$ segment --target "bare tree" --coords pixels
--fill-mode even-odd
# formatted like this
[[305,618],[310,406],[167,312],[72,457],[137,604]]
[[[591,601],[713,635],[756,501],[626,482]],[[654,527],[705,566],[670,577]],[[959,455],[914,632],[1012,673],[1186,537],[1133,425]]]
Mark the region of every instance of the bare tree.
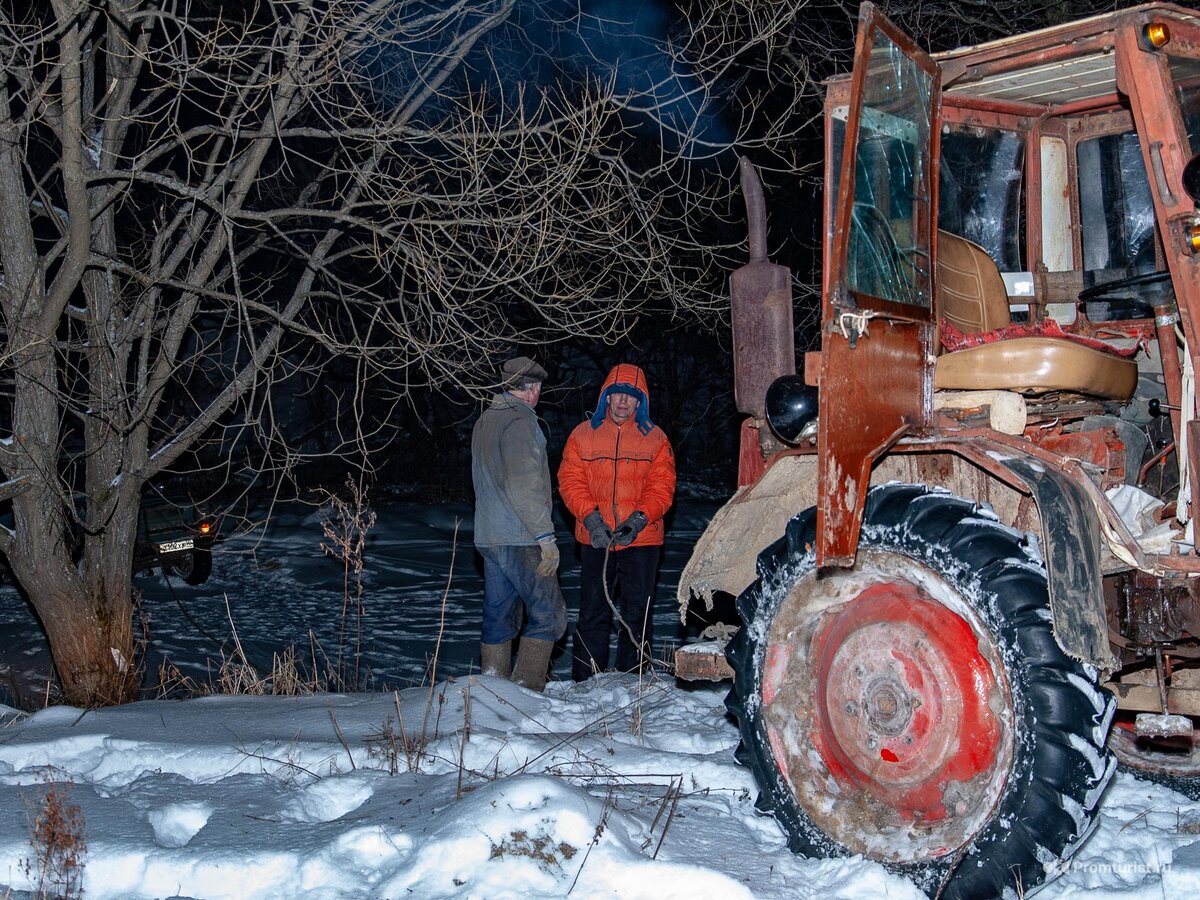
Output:
[[[226,452],[238,431],[254,437],[258,463],[283,471],[298,458],[277,403],[316,384],[328,365],[351,375],[338,424],[349,423],[335,453],[363,448],[368,424],[387,418],[364,407],[363,396],[402,398],[416,386],[481,388],[499,353],[573,336],[613,343],[639,314],[714,319],[724,312],[720,257],[743,237],[715,242],[705,223],[740,216],[730,147],[778,146],[808,83],[797,57],[780,51],[804,1],[733,0],[674,23],[655,43],[640,83],[629,83],[617,66],[558,66],[547,81],[514,79],[505,57],[529,40],[529,5],[510,0],[399,2],[392,0],[0,0],[0,309],[4,328],[0,384],[0,466],[12,516],[0,515],[0,548],[44,625],[65,696],[76,705],[119,702],[135,697],[131,562],[142,486],[171,467],[223,464],[195,455],[207,439]],[[597,23],[567,3],[563,32]],[[758,101],[775,90],[771,116]],[[799,98],[779,103],[779,84]]]

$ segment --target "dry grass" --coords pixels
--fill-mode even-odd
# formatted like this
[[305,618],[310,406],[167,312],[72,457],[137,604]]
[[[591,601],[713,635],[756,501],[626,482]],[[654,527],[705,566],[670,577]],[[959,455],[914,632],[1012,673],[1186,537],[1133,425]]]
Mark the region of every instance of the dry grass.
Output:
[[1177,833],[1193,835],[1200,834],[1200,813],[1188,811],[1182,811],[1177,809],[1176,813],[1177,817]]
[[83,897],[84,862],[87,850],[84,818],[80,807],[71,800],[73,782],[68,775],[56,780],[54,770],[47,770],[37,799],[21,796],[26,806],[33,855],[22,862],[21,868],[33,885],[33,896],[37,898],[60,898],[71,900]]
[[156,699],[181,699],[219,694],[236,694],[258,696],[305,696],[342,689],[331,669],[322,674],[315,674],[316,666],[311,669],[301,663],[294,647],[289,647],[280,653],[274,653],[271,670],[264,673],[248,661],[238,644],[229,654],[222,651],[219,663],[206,679],[186,674],[168,660],[159,664]]
[[[362,575],[364,566],[364,549],[367,535],[376,522],[376,513],[368,509],[366,491],[347,477],[346,486],[350,500],[345,500],[333,494],[328,495],[333,515],[322,520],[322,529],[328,543],[321,542],[321,549],[328,555],[341,560],[343,567],[343,595],[335,671],[341,684],[351,684],[361,689],[362,620],[364,612]],[[354,653],[348,660],[346,652],[346,631],[351,609],[354,617]]]
[[[427,698],[425,711],[419,729],[406,726],[398,691],[393,691],[395,717],[389,714],[383,724],[364,736],[369,757],[380,760],[390,774],[395,775],[401,771],[401,759],[404,771],[411,773],[420,773],[422,765],[428,755],[428,743],[439,736],[441,708],[445,705],[444,692],[437,695],[438,714],[433,717],[433,730],[430,730],[430,711],[435,702],[432,690]],[[468,700],[464,707],[463,746],[469,740],[470,724],[470,705]],[[459,796],[461,796],[462,763],[460,746]]]
[[346,690],[346,686],[318,643],[313,632],[309,632],[309,662],[305,665],[292,645],[273,655],[271,670],[265,673],[249,661],[241,643],[226,595],[225,600],[232,645],[229,651],[222,649],[219,662],[205,680],[184,674],[177,666],[167,660],[159,664],[156,699],[180,699],[217,694],[264,696],[298,696]]
[[556,842],[550,834],[542,833],[531,835],[523,830],[514,830],[498,844],[493,843],[490,858],[494,859],[515,856],[524,857],[535,861],[541,870],[552,874],[563,871],[562,862],[571,860],[578,852],[577,848],[566,842]]

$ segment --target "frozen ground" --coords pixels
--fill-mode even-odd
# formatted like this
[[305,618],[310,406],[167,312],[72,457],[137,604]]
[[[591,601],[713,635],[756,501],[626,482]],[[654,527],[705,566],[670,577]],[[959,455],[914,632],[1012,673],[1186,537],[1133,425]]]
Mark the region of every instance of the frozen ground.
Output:
[[[0,883],[21,892],[38,888],[39,865],[29,834],[51,790],[86,842],[81,867],[50,874],[50,882],[79,872],[87,898],[536,898],[919,898],[912,884],[863,859],[810,860],[792,856],[775,821],[756,814],[751,775],[734,761],[736,731],[723,714],[724,687],[686,691],[663,677],[642,682],[611,674],[578,686],[558,679],[540,696],[495,679],[468,674],[474,665],[479,587],[466,533],[460,535],[435,686],[420,683],[438,631],[458,508],[383,507],[367,556],[366,655],[377,682],[402,689],[294,698],[224,697],[149,702],[92,712],[54,706],[27,718],[10,710],[0,734],[0,819]],[[230,633],[223,595],[250,656],[265,665],[271,652],[292,639],[307,647],[310,626],[323,646],[335,646],[342,599],[340,567],[321,558],[318,519],[293,511],[253,552],[247,538],[223,548],[209,586],[176,589],[187,617],[157,579],[142,579],[160,653],[198,674],[205,654]],[[1062,876],[1038,897],[1182,898],[1200,896],[1200,802],[1118,773],[1103,802],[1100,825]],[[14,593],[0,597],[9,649],[25,654],[16,668],[32,693],[44,653]],[[658,618],[661,638],[674,637],[670,591],[687,550],[684,539],[667,554]],[[698,508],[676,518],[676,536],[696,533],[707,512]],[[567,596],[573,597],[577,565],[564,571]]]

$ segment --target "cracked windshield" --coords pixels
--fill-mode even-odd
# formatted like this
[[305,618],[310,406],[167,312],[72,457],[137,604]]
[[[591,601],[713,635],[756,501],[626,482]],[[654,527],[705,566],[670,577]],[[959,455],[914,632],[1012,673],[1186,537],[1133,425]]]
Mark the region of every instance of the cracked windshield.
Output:
[[931,77],[881,32],[876,31],[864,93],[859,134],[846,285],[849,290],[897,303],[929,307],[928,246],[918,246],[918,221],[929,218],[929,192],[924,180],[929,141]]

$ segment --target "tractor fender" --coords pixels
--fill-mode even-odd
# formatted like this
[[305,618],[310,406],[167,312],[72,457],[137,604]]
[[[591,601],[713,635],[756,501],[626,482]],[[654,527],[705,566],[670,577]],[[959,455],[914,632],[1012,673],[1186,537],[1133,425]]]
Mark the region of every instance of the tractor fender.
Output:
[[1093,500],[1075,478],[1036,459],[1025,457],[1010,457],[999,461],[1028,487],[1038,508],[1041,525],[1041,545],[1047,571],[1054,636],[1060,647],[1068,656],[1105,671],[1112,671],[1119,667],[1111,651],[1102,586],[1101,553],[1101,521]]
[[[1067,655],[1103,670],[1116,668],[1109,644],[1102,589],[1101,520],[1095,501],[1074,477],[1038,459],[1013,453],[1011,447],[995,448],[947,442],[936,449],[918,444],[894,447],[871,471],[871,487],[895,481],[940,488],[990,508],[1002,523],[1017,530],[1039,535],[1050,588],[1050,605],[1056,639]],[[796,514],[817,504],[817,460],[814,454],[786,454],[775,457],[759,481],[742,487],[714,516],[697,542],[680,578],[676,593],[683,621],[692,597],[699,597],[710,611],[716,591],[737,596],[757,578],[757,556],[782,535],[788,521]]]

